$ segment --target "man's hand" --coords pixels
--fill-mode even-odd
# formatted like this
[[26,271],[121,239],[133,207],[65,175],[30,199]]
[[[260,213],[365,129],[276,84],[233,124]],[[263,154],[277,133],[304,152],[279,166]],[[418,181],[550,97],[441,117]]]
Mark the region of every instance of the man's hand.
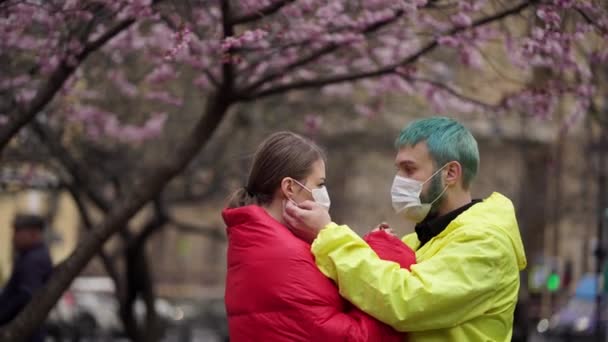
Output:
[[383,222],[377,226],[373,229],[372,228],[371,233],[379,231],[383,231],[391,235],[396,236],[396,235],[390,227],[387,222]]
[[390,229],[390,227],[387,222],[382,222],[373,229],[372,228],[371,232],[375,232],[377,231]]
[[327,210],[319,205],[312,201],[305,201],[297,205],[293,204],[291,201],[287,201],[283,215],[284,219],[292,233],[308,243],[312,243],[322,229],[331,222],[331,218]]

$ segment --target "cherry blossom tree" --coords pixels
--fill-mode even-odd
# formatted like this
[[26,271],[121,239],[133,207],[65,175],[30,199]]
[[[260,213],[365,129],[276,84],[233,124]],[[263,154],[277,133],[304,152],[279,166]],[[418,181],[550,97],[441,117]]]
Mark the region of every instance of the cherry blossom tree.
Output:
[[[13,323],[0,331],[4,340],[19,340],[40,323],[67,286],[110,237],[122,229],[142,207],[156,199],[168,182],[182,171],[209,140],[230,109],[273,96],[278,98],[290,92],[306,90],[319,95],[349,97],[356,91],[366,91],[374,101],[357,105],[357,113],[373,118],[382,107],[381,98],[387,94],[423,96],[436,111],[499,113],[521,112],[540,119],[552,118],[559,102],[567,98],[571,112],[564,124],[571,125],[584,116],[599,94],[591,71],[608,60],[608,12],[605,4],[598,0],[524,0],[509,2],[486,0],[239,0],[87,0],[0,0],[0,71],[0,150],[6,147],[28,125],[56,128],[75,125],[92,141],[110,140],[114,144],[139,144],[162,135],[164,125],[185,106],[182,94],[177,94],[174,85],[188,83],[205,101],[190,131],[184,133],[177,149],[138,174],[128,175],[131,186],[120,199],[109,204],[102,222],[95,224],[70,257],[56,267],[55,273],[47,286]],[[468,90],[463,78],[454,75],[464,69],[469,79],[494,74],[517,81],[512,86],[497,89],[493,98]],[[137,111],[116,112],[107,104],[115,100],[124,101]],[[305,124],[313,130],[321,124],[320,117],[308,116]]]

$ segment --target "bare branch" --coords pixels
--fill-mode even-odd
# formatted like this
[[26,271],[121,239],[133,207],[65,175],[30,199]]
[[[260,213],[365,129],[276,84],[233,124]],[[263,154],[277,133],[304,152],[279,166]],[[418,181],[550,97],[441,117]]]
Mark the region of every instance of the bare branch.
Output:
[[40,139],[50,152],[63,166],[69,173],[76,185],[85,190],[87,197],[100,209],[105,212],[109,211],[110,207],[110,203],[102,196],[97,192],[93,190],[89,176],[86,172],[82,172],[86,169],[77,162],[67,150],[59,143],[60,139],[53,134],[50,130],[34,120],[32,123],[31,127],[34,132]]
[[231,25],[238,25],[247,23],[273,14],[277,12],[282,8],[296,0],[283,0],[281,1],[277,1],[271,4],[264,8],[258,10],[252,13],[247,14],[237,17],[233,18],[230,22]]
[[174,217],[170,217],[168,222],[169,226],[173,227],[177,230],[182,233],[188,234],[201,235],[205,236],[214,240],[223,241],[225,240],[225,236],[216,227],[210,226],[201,226],[189,223],[176,220]]
[[217,87],[221,84],[219,82],[217,79],[209,69],[206,69],[203,71],[205,75],[214,86]]
[[145,242],[151,235],[157,231],[168,222],[168,216],[165,209],[164,204],[162,200],[162,194],[159,194],[157,198],[153,200],[154,212],[154,216],[145,224],[143,229],[139,233],[133,241],[130,241],[128,248],[141,248]]
[[[74,201],[80,214],[84,226],[87,231],[91,231],[93,228],[93,222],[89,214],[85,204],[74,184],[69,183],[65,183],[65,186],[71,194]],[[123,293],[119,275],[118,270],[112,260],[112,259],[105,251],[102,247],[98,253],[106,271],[115,284],[116,291],[119,295]]]

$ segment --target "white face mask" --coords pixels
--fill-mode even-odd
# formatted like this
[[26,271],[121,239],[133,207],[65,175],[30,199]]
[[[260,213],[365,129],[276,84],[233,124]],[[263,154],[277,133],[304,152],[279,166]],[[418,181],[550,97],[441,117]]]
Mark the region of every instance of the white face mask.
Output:
[[311,193],[313,198],[315,202],[328,210],[330,209],[330,205],[331,203],[329,195],[326,187],[324,186],[320,188],[312,189],[312,190],[307,187],[301,183],[294,179],[294,183],[295,182]]
[[438,173],[445,168],[446,164],[423,182],[409,178],[402,177],[398,175],[395,176],[391,189],[392,204],[394,209],[397,213],[402,215],[407,219],[417,223],[421,222],[429,213],[434,203],[444,194],[447,189],[447,185],[443,190],[439,196],[430,203],[421,203],[420,196],[424,184],[430,180]]

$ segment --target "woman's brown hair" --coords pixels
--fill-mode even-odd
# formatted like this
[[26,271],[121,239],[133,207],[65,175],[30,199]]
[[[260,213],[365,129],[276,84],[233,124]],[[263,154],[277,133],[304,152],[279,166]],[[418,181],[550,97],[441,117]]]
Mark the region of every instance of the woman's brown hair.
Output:
[[247,184],[233,193],[228,202],[228,208],[236,208],[252,204],[263,205],[271,202],[275,192],[280,186],[283,178],[290,177],[302,182],[311,173],[313,162],[326,159],[323,151],[313,142],[295,133],[285,131],[275,133],[264,140],[255,152],[253,163],[249,173]]

